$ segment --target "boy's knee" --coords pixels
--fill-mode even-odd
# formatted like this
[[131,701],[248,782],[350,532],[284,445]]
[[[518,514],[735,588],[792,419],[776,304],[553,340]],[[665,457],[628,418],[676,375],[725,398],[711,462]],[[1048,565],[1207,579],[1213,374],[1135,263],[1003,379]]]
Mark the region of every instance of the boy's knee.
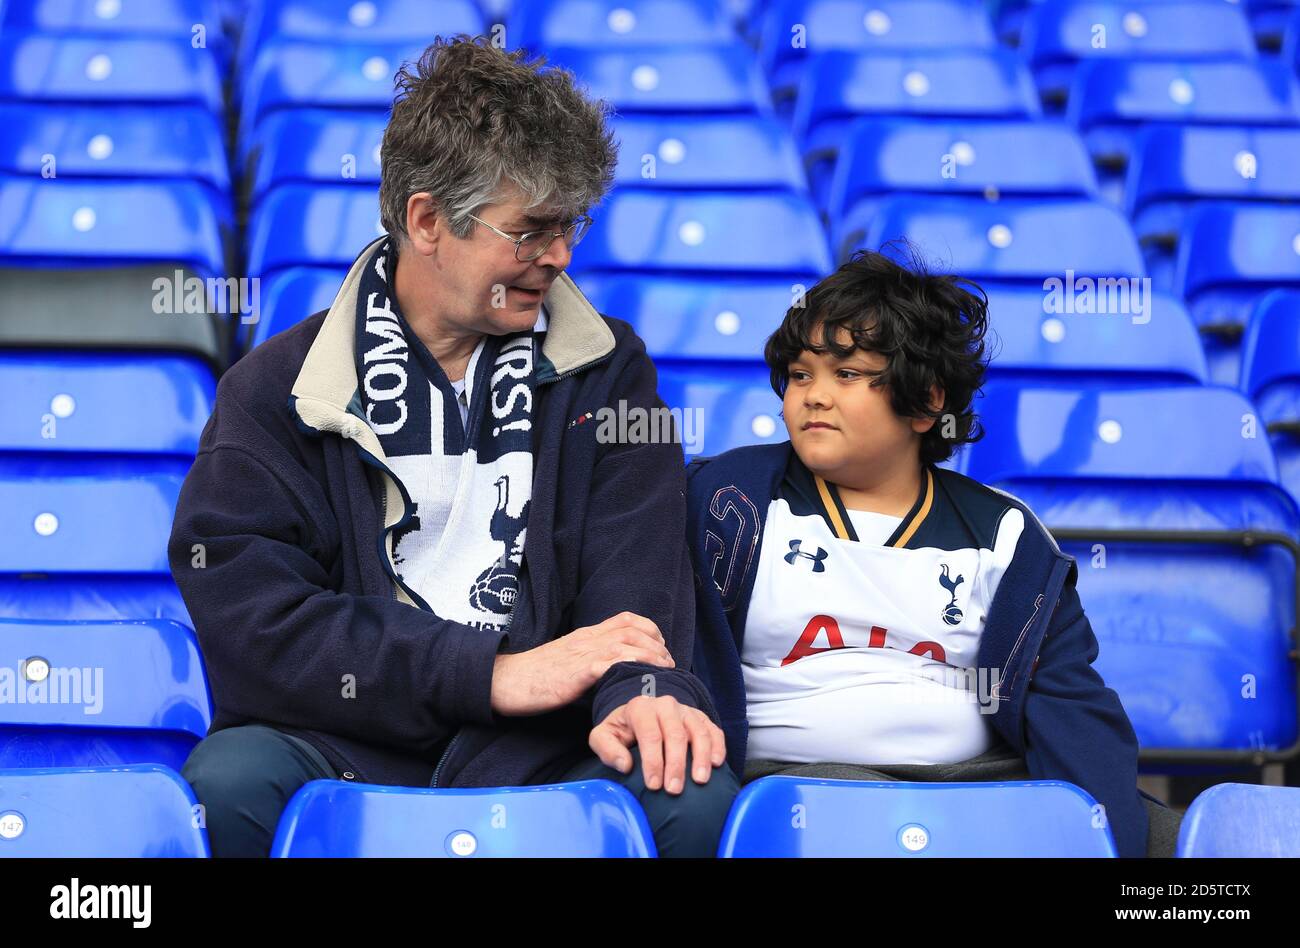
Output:
[[663,790],[642,793],[641,802],[655,836],[661,856],[685,856],[708,857],[715,855],[719,838],[740,786],[731,768],[725,765],[715,768],[706,784],[697,784],[690,775],[690,760],[688,755],[685,783],[681,794],[673,795]]

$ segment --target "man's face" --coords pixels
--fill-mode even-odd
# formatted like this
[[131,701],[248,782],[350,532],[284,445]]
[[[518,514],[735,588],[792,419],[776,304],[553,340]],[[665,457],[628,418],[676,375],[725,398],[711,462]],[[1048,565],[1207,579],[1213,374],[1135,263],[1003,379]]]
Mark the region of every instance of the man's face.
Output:
[[[534,326],[543,300],[552,283],[571,261],[571,250],[561,236],[554,239],[543,255],[532,261],[518,261],[513,243],[477,221],[466,238],[458,238],[448,230],[445,217],[436,220],[437,240],[426,260],[441,316],[463,331],[500,335],[524,331]],[[560,219],[543,208],[524,209],[525,201],[515,188],[502,190],[501,200],[482,206],[474,215],[514,238],[538,230],[562,231],[571,221]]]
[[[871,385],[872,377],[886,367],[886,358],[878,353],[855,349],[843,361],[828,352],[804,351],[789,367],[789,379],[783,402],[783,415],[795,452],[811,471],[837,484],[856,484],[871,473],[889,469],[901,456],[919,456],[919,436],[934,423],[928,419],[902,418],[894,412],[887,387]],[[838,341],[847,344],[850,339],[847,330],[839,329]],[[820,327],[813,339],[820,345]]]

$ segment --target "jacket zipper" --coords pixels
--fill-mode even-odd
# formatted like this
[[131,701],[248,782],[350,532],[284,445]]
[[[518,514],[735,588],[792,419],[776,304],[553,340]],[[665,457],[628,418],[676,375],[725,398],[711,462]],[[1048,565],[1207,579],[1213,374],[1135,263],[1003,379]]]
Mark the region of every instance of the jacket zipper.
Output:
[[[442,769],[448,757],[462,736],[462,731],[457,731],[453,736],[437,762],[430,784],[430,788],[437,788]],[[612,351],[601,357],[560,375],[548,382],[540,383],[547,384],[558,382],[610,359],[614,355]],[[394,584],[394,596],[396,595]]]
[[431,788],[437,788],[439,776],[443,766],[449,754],[461,736],[461,732],[458,731],[451,739],[435,767],[435,770],[430,785]]

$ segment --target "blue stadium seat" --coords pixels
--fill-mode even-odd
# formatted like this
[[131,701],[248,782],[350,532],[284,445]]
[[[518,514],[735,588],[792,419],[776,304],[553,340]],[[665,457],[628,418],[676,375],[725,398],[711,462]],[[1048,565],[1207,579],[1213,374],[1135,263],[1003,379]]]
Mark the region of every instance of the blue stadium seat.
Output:
[[281,818],[270,855],[274,858],[351,857],[497,858],[502,857],[654,857],[657,853],[645,815],[631,793],[617,784],[602,780],[516,788],[468,789],[418,789],[349,784],[344,781],[310,781],[292,797]]
[[24,3],[9,3],[0,14],[0,32],[82,33],[127,36],[191,36],[194,27],[202,24],[209,39],[219,36],[221,31],[215,6],[207,0],[152,0],[148,3],[123,3],[118,0],[28,0]]
[[1165,289],[1172,284],[1178,238],[1190,207],[1205,200],[1300,201],[1300,179],[1293,170],[1300,166],[1300,129],[1151,125],[1137,132],[1126,185],[1127,209],[1154,280]]
[[196,817],[198,804],[192,790],[175,771],[154,764],[106,769],[62,768],[0,771],[0,858],[207,858],[210,854],[206,831]]
[[1181,303],[1174,297],[1156,293],[1138,298],[1140,312],[1123,312],[1113,306],[1110,312],[1082,312],[1072,303],[1073,312],[1055,309],[1048,313],[1048,300],[1041,287],[993,287],[987,290],[990,332],[987,339],[991,358],[989,377],[996,380],[1029,382],[1104,383],[1109,388],[1175,384],[1205,384],[1207,376],[1206,360],[1197,331]]
[[294,267],[276,274],[265,281],[261,317],[253,329],[249,343],[250,348],[287,329],[331,305],[347,274],[347,269],[306,267]]
[[588,47],[602,49],[630,46],[681,46],[707,44],[727,45],[739,42],[739,38],[721,6],[713,0],[517,0],[507,22],[507,45],[542,52],[558,46]]
[[1199,760],[1220,765],[1259,763],[1255,755],[1289,750],[1296,741],[1296,668],[1290,657],[1296,609],[1296,537],[1300,532],[1300,511],[1278,483],[1275,459],[1254,407],[1241,394],[1225,388],[1188,386],[1117,390],[1083,386],[1017,386],[991,381],[975,405],[987,434],[965,451],[965,474],[1023,498],[1078,562],[1078,591],[1101,647],[1094,667],[1119,696],[1136,731],[1147,768]]
[[1248,19],[1238,7],[1214,0],[1168,0],[1158,3],[1124,3],[1117,0],[1064,0],[1032,6],[1024,24],[1021,46],[1045,101],[1064,104],[1077,62],[1099,58],[1134,60],[1251,60],[1257,55]]
[[[933,783],[833,780],[772,776],[749,783],[737,797],[719,842],[719,858],[878,857],[940,858],[947,857],[1057,857],[1114,858],[1117,854],[1106,820],[1097,818],[1098,804],[1082,789],[1062,781],[1020,781],[989,783]],[[807,819],[792,818],[791,814],[805,814]]]
[[992,26],[981,4],[967,0],[771,0],[763,15],[760,54],[778,103],[793,99],[808,59],[830,50],[869,53],[895,53],[968,49],[989,50],[996,47]]
[[422,0],[259,0],[251,5],[242,25],[239,54],[245,68],[252,67],[261,49],[269,42],[290,41],[344,46],[405,41],[417,36],[430,43],[435,35],[451,36],[461,33],[476,35],[483,33],[485,25],[482,15],[472,0],[439,0],[435,4]]
[[389,115],[384,111],[347,111],[303,108],[273,113],[260,124],[249,145],[248,173],[250,206],[255,206],[273,186],[288,183],[365,184],[377,187],[380,180],[380,146]]
[[1242,345],[1242,389],[1258,407],[1262,421],[1267,425],[1278,462],[1281,480],[1294,497],[1300,498],[1300,290],[1274,290],[1262,297],[1251,314]]
[[832,50],[818,55],[808,62],[799,90],[793,118],[795,135],[804,157],[817,206],[823,206],[838,150],[853,119],[866,115],[896,115],[931,118],[1037,118],[1042,113],[1029,73],[1012,50],[997,49],[986,51],[929,52],[864,55]]
[[153,762],[179,771],[193,748],[205,735],[211,723],[211,707],[202,660],[194,633],[176,622],[165,620],[129,622],[47,622],[0,620],[0,675],[8,678],[9,699],[0,704],[0,768],[102,767]]
[[665,273],[676,278],[687,273],[741,276],[796,275],[815,280],[832,269],[823,229],[806,198],[790,193],[719,193],[626,191],[612,195],[593,215],[597,222],[576,250],[569,270],[576,275],[589,271],[612,272]]
[[261,56],[247,73],[242,90],[240,122],[238,137],[242,165],[257,124],[276,110],[296,108],[321,108],[389,110],[395,94],[394,77],[405,62],[417,61],[427,45],[422,40],[406,40],[330,45],[307,42],[279,42],[272,54]]
[[960,195],[981,200],[997,200],[1003,197],[1096,197],[1097,183],[1089,157],[1077,135],[1064,124],[1043,121],[993,120],[886,119],[863,118],[850,127],[828,188],[827,215],[833,223],[834,247],[843,252],[843,243],[868,230],[880,198],[892,192]]
[[1300,86],[1295,75],[1279,63],[1267,60],[1248,62],[1160,62],[1109,60],[1091,60],[1079,65],[1069,97],[1068,116],[1083,137],[1095,162],[1118,173],[1128,166],[1137,129],[1146,122],[1247,126],[1293,126],[1300,123]]
[[882,200],[865,238],[858,246],[874,249],[904,236],[917,245],[922,254],[967,279],[1030,283],[1042,286],[1045,278],[1065,279],[1068,270],[1080,277],[1143,277],[1143,265],[1138,246],[1124,217],[1109,206],[1089,200],[1006,199],[992,204],[960,198],[896,196]]
[[365,246],[383,233],[379,218],[378,194],[375,188],[344,185],[312,185],[288,184],[276,188],[265,197],[251,219],[247,231],[248,248],[247,268],[250,275],[265,277],[277,271],[296,266],[349,267]]
[[8,132],[0,144],[0,172],[31,176],[70,178],[192,178],[212,187],[215,196],[227,194],[231,183],[221,125],[211,112],[196,106],[71,106],[36,103],[0,103],[0,126]]
[[601,313],[631,322],[656,364],[662,368],[671,360],[733,360],[751,363],[761,359],[766,338],[777,328],[786,312],[810,285],[788,279],[736,278],[648,277],[631,274],[591,275],[581,278],[580,289]]
[[171,619],[193,625],[171,577],[166,552],[176,500],[191,458],[165,455],[47,454],[0,454],[0,533],[7,541],[0,545],[0,614],[1,618],[87,620]]
[[[697,454],[712,456],[742,445],[777,443],[788,440],[788,432],[780,417],[781,403],[771,388],[768,368],[761,363],[739,364],[700,362],[693,363],[664,363],[659,371],[659,393],[666,405],[683,413],[683,448],[688,457]],[[692,430],[686,431],[686,412],[691,412]]]
[[139,104],[197,104],[220,114],[224,108],[221,78],[215,56],[197,55],[188,38],[125,38],[6,33],[0,36],[0,101],[18,100],[90,104],[128,103]]
[[1275,287],[1300,285],[1300,208],[1288,205],[1215,203],[1199,205],[1189,211],[1179,245],[1173,289],[1182,295],[1193,318],[1205,337],[1213,382],[1235,386],[1239,377],[1239,342],[1253,305],[1267,292]]
[[197,359],[170,355],[96,352],[0,350],[0,402],[6,409],[0,416],[0,452],[89,452],[163,454],[192,457],[198,449],[199,436],[212,411],[216,387],[209,368]]
[[[1267,12],[1262,11],[1262,15],[1256,22],[1257,37],[1262,32],[1267,34],[1271,29],[1273,42],[1280,40],[1282,61],[1289,64],[1300,74],[1300,5],[1293,0],[1286,0],[1281,4],[1276,4],[1279,13],[1274,20],[1269,18]],[[1268,42],[1269,36],[1261,37],[1261,42]],[[1258,4],[1264,0],[1253,0]]]
[[0,573],[29,573],[169,574],[166,549],[178,492],[191,460],[177,457],[39,456],[0,454],[0,531],[8,539],[0,549]]
[[771,98],[754,53],[740,43],[731,46],[673,47],[654,46],[618,47],[606,50],[567,46],[548,49],[548,62],[572,70],[591,95],[607,101],[619,115],[647,113],[665,114],[768,114],[771,110]]
[[1300,858],[1300,788],[1229,783],[1220,783],[1199,794],[1189,807],[1181,824],[1176,853],[1179,858]]
[[620,147],[614,182],[617,188],[656,188],[722,190],[784,189],[804,192],[808,187],[801,160],[790,134],[776,118],[755,116],[618,116],[611,125]]
[[151,262],[172,262],[190,265],[204,276],[224,275],[226,268],[220,221],[207,189],[193,181],[119,181],[36,179],[0,176],[0,252],[9,264],[30,267],[53,266],[104,266]]
[[65,621],[131,621],[143,618],[172,620],[192,628],[193,622],[170,575],[161,573],[112,575],[72,573],[61,574],[39,573],[21,573],[0,571],[0,618]]

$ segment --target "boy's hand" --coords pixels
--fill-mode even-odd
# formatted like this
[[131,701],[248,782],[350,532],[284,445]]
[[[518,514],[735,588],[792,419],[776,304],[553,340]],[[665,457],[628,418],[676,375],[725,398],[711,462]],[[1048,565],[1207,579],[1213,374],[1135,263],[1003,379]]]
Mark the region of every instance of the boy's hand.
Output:
[[670,795],[680,794],[684,787],[685,767],[688,748],[693,762],[692,778],[699,784],[706,784],[714,768],[725,762],[725,735],[704,712],[680,703],[671,696],[650,697],[641,695],[612,711],[590,734],[589,746],[604,764],[624,774],[631,772],[633,759],[628,749],[635,744],[640,750],[645,786],[652,791],[665,787]]

